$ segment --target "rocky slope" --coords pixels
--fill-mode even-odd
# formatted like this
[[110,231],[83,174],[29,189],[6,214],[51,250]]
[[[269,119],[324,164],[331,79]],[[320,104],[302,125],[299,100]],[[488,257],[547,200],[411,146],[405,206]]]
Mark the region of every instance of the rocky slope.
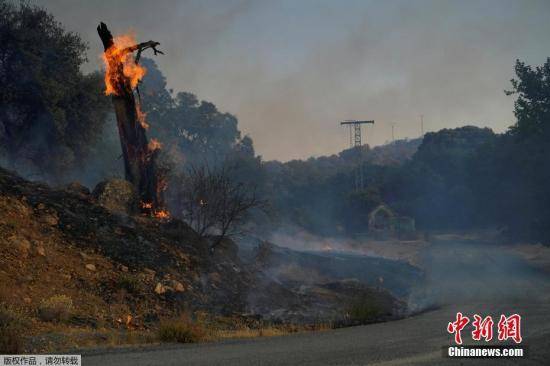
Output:
[[384,310],[379,314],[385,319],[393,317],[400,304],[387,292],[370,288],[362,282],[327,276],[317,282],[282,279],[273,275],[264,260],[244,262],[239,258],[237,246],[230,240],[225,240],[212,255],[207,244],[187,224],[175,219],[159,219],[131,213],[135,204],[130,187],[123,181],[111,181],[101,184],[91,193],[84,187],[76,183],[56,190],[41,183],[26,181],[15,174],[0,168],[0,302],[3,306],[16,307],[31,320],[30,335],[51,330],[40,311],[46,301],[61,297],[72,302],[71,315],[66,321],[69,326],[90,329],[106,328],[137,329],[152,329],[160,320],[174,317],[184,311],[199,311],[216,316],[231,316],[274,321],[307,323],[346,320],[350,304],[358,298],[376,300]]
[[74,184],[64,189],[52,189],[45,185],[26,181],[7,171],[0,169],[0,285],[0,294],[4,300],[21,303],[30,308],[36,308],[41,301],[55,295],[64,294],[72,299],[76,312],[91,322],[104,321],[115,323],[129,315],[137,325],[169,315],[185,307],[205,309],[212,312],[228,314],[245,311],[247,293],[253,285],[250,273],[246,271],[236,257],[236,247],[228,240],[215,255],[208,254],[206,244],[185,224],[177,220],[161,220],[111,211],[97,203],[98,199],[81,187]]

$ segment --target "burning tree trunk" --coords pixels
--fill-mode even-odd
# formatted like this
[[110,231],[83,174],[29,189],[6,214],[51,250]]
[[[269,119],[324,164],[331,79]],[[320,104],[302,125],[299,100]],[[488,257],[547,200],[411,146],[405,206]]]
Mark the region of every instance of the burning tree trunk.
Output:
[[[137,44],[128,38],[121,41],[113,39],[112,34],[103,22],[96,28],[104,46],[104,58],[106,66],[106,94],[112,95],[112,100],[115,111],[124,161],[125,175],[126,179],[134,185],[141,199],[141,210],[146,213],[155,214],[162,217],[166,214],[164,210],[163,192],[165,188],[165,184],[156,162],[161,145],[154,139],[149,141],[146,134],[147,123],[134,94],[134,90],[146,71],[138,63],[142,51],[148,48],[152,48],[155,54],[163,53],[156,49],[159,43],[151,41]],[[137,51],[135,60],[132,53]]]

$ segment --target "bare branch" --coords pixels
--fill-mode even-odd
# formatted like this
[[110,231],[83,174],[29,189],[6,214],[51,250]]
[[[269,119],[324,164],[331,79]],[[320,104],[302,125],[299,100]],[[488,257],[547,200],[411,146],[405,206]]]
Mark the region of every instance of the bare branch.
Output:
[[180,197],[183,217],[202,237],[208,235],[217,234],[217,238],[211,247],[212,249],[219,245],[225,237],[234,235],[238,232],[238,228],[243,224],[251,210],[265,206],[265,202],[258,198],[255,187],[248,186],[234,181],[230,178],[229,169],[224,166],[214,171],[210,171],[207,166],[196,167],[191,166],[184,179]]

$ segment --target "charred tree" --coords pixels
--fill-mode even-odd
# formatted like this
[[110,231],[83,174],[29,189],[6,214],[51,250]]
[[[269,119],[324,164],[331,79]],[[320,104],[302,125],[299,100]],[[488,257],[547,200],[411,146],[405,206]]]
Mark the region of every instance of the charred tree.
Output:
[[198,167],[191,165],[184,177],[183,184],[178,191],[182,218],[192,226],[201,237],[208,237],[215,233],[210,249],[213,251],[225,238],[241,234],[242,227],[251,211],[258,209],[265,212],[267,202],[259,198],[256,193],[256,187],[252,185],[246,185],[231,178],[231,171],[232,167],[225,165],[213,170],[204,165]]
[[159,151],[159,144],[154,140],[149,141],[146,134],[147,126],[134,92],[140,77],[127,72],[128,64],[128,57],[133,57],[133,53],[137,51],[136,58],[131,60],[137,67],[142,50],[151,48],[155,54],[162,53],[156,48],[160,43],[151,41],[137,44],[122,48],[115,43],[112,34],[103,22],[96,28],[104,47],[104,53],[106,65],[106,80],[107,93],[112,95],[112,102],[114,107],[120,138],[126,180],[133,184],[140,197],[142,212],[152,214],[163,211],[164,207],[163,192],[165,188],[162,174],[159,170],[157,163]]

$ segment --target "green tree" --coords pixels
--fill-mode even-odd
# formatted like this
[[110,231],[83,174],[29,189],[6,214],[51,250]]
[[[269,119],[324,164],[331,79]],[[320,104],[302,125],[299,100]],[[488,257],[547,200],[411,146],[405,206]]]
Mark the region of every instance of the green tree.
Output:
[[518,60],[515,66],[516,78],[511,80],[512,88],[507,94],[517,96],[515,103],[514,113],[517,121],[511,128],[496,150],[499,161],[495,162],[495,167],[505,167],[504,171],[507,175],[501,175],[506,184],[499,189],[500,196],[496,198],[508,203],[505,210],[510,213],[502,218],[503,223],[508,227],[512,234],[524,238],[550,243],[550,189],[548,185],[550,176],[550,57],[542,66],[532,67]]
[[511,79],[512,89],[506,92],[507,95],[517,95],[514,111],[517,121],[510,129],[510,133],[521,138],[536,138],[540,140],[547,137],[550,132],[550,58],[547,58],[546,62],[540,66],[533,67],[517,60],[515,65],[516,79]]
[[247,149],[253,153],[252,140],[248,137],[242,138],[241,133],[238,128],[238,121],[236,117],[228,113],[220,112],[213,103],[206,101],[199,101],[194,94],[186,92],[179,92],[174,95],[172,91],[166,89],[166,80],[154,62],[149,59],[143,59],[142,64],[146,67],[147,72],[140,87],[143,110],[146,114],[152,136],[157,137],[170,152],[170,156],[174,159],[177,167],[182,168],[186,163],[199,164],[207,163],[212,166],[220,165],[236,148],[240,151]]
[[389,189],[385,189],[385,201],[400,211],[415,218],[419,227],[424,228],[468,228],[478,225],[480,221],[479,210],[475,197],[478,188],[472,176],[472,163],[479,159],[478,151],[483,146],[495,140],[497,136],[489,129],[466,126],[455,129],[446,129],[426,134],[421,145],[411,160],[398,169],[393,171],[389,180]]
[[108,99],[102,94],[103,82],[100,73],[82,74],[79,67],[85,62],[86,45],[77,34],[65,31],[59,23],[44,9],[22,2],[18,6],[6,0],[0,0],[0,86],[0,138],[3,158],[11,167],[57,181],[62,180],[64,172],[81,164],[88,153],[90,144],[99,136],[109,108]]

